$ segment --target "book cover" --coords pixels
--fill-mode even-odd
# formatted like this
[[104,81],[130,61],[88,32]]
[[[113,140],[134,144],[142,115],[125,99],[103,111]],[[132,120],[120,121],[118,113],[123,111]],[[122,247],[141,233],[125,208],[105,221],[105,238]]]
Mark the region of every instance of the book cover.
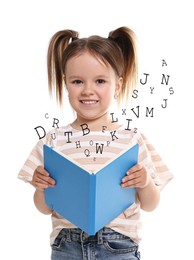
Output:
[[65,155],[58,152],[53,148],[46,145],[44,145],[44,168],[49,172],[51,177],[56,181],[55,187],[45,189],[45,200],[48,207],[52,209],[88,234],[92,236],[131,205],[135,200],[135,188],[121,188],[121,179],[126,175],[127,170],[128,170],[138,162],[138,153],[139,145],[137,144],[124,151],[108,162],[96,172],[91,173],[78,164],[73,160],[69,158]]

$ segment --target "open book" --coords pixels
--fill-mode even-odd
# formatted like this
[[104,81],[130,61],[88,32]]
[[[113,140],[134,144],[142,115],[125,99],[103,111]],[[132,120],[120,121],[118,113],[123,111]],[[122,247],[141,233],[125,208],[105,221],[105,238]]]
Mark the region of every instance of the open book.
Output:
[[44,168],[49,172],[51,177],[56,181],[55,187],[45,189],[45,200],[47,205],[52,209],[88,234],[93,235],[130,206],[135,200],[135,188],[121,188],[121,179],[126,175],[127,170],[128,170],[138,162],[138,153],[139,145],[136,144],[110,160],[96,172],[90,173],[79,164],[65,155],[56,151],[54,148],[44,145]]

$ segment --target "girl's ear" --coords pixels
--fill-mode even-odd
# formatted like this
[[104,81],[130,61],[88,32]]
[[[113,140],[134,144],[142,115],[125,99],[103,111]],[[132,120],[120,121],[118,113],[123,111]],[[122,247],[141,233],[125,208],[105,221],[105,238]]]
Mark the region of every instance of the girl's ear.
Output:
[[115,95],[114,94],[115,99],[117,99],[121,91],[123,84],[123,78],[121,77],[119,77],[116,84]]

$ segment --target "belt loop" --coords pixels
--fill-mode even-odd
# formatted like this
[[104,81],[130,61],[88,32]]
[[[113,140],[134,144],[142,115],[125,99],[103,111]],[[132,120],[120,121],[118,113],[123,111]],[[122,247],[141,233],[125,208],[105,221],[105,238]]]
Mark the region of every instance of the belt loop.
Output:
[[66,240],[67,242],[71,242],[71,232],[69,228],[66,233]]
[[83,240],[84,231],[81,231],[80,235],[80,239],[81,243],[85,242]]
[[98,244],[103,244],[103,229],[102,229],[98,231],[97,234]]

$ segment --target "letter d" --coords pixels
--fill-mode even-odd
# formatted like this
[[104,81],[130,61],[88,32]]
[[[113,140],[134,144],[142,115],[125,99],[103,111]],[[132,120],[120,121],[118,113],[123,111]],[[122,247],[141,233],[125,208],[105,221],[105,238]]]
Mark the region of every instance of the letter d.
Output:
[[[46,133],[45,129],[41,126],[38,126],[34,128],[36,131],[39,137],[39,140],[45,137]],[[41,133],[39,133],[39,131],[37,129],[41,130]],[[42,133],[42,137],[41,135]]]

